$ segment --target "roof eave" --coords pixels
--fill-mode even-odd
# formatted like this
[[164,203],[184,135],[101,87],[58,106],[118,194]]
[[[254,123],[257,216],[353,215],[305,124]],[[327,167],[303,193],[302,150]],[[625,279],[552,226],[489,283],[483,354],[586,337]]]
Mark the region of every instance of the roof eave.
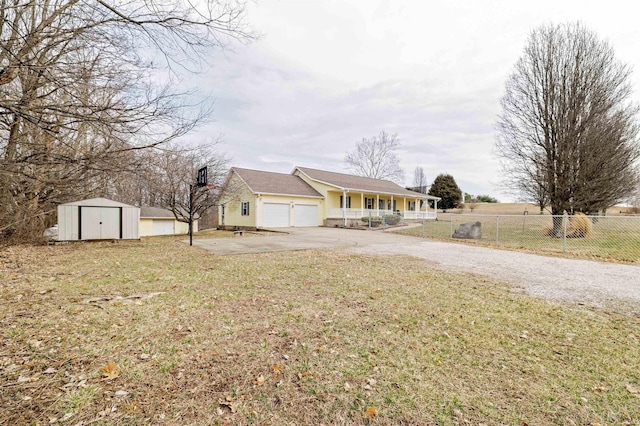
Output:
[[322,199],[325,198],[321,195],[308,195],[294,194],[278,193],[258,192],[254,192],[255,195],[260,195],[281,196],[296,197],[309,198],[313,198]]

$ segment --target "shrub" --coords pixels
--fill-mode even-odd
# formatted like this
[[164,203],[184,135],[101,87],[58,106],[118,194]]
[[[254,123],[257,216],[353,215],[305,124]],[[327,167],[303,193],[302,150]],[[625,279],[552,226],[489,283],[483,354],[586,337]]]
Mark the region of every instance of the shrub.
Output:
[[392,214],[390,215],[385,215],[384,218],[384,223],[388,225],[395,225],[399,223],[401,219],[401,217],[400,215]]
[[371,226],[373,227],[380,226],[382,223],[382,217],[378,216],[374,216],[368,217],[370,216],[365,216],[361,218],[361,220],[365,225],[369,225],[369,220],[371,220]]

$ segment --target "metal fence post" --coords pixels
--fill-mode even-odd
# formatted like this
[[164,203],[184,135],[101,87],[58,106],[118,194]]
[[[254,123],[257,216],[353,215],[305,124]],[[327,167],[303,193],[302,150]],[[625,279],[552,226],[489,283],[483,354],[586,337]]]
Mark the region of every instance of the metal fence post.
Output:
[[567,227],[568,217],[565,213],[565,215],[563,215],[563,220],[564,224],[563,226],[564,230],[563,235],[563,252],[566,252],[566,248],[567,232]]
[[496,244],[499,244],[499,216],[496,216]]
[[453,234],[452,225],[453,227],[452,221],[453,223],[453,216],[454,215],[450,214],[450,238],[452,238]]

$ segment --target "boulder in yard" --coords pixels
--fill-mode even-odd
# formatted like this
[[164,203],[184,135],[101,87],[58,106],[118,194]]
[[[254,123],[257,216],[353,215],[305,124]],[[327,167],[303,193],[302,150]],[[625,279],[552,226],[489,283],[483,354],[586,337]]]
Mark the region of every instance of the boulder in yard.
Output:
[[477,221],[476,222],[472,222],[461,224],[455,231],[452,236],[452,238],[467,239],[480,239],[482,235],[481,228],[481,222]]

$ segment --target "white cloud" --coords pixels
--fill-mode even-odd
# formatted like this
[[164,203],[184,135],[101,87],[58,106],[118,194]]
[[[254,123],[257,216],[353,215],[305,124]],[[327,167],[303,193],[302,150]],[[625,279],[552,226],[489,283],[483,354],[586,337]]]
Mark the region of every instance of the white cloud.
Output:
[[[212,93],[215,99],[214,121],[193,136],[201,139],[222,134],[234,165],[289,173],[296,165],[344,171],[343,157],[361,138],[374,136],[381,131],[397,132],[403,144],[400,156],[409,185],[416,166],[423,166],[430,181],[443,171],[452,174],[465,192],[490,194],[502,199],[509,199],[494,186],[499,180],[499,163],[492,154],[496,134],[494,126],[505,81],[523,49],[529,32],[536,26],[551,22],[580,21],[612,43],[622,61],[633,64],[638,62],[636,43],[640,34],[634,15],[623,2],[548,1],[524,2],[500,1],[328,1],[321,0],[287,1],[264,0],[250,6],[249,19],[257,29],[265,34],[262,40],[247,46],[238,46],[235,53],[214,53],[210,61],[213,66],[194,81],[204,93]],[[640,76],[634,75],[636,91],[640,90]]]

